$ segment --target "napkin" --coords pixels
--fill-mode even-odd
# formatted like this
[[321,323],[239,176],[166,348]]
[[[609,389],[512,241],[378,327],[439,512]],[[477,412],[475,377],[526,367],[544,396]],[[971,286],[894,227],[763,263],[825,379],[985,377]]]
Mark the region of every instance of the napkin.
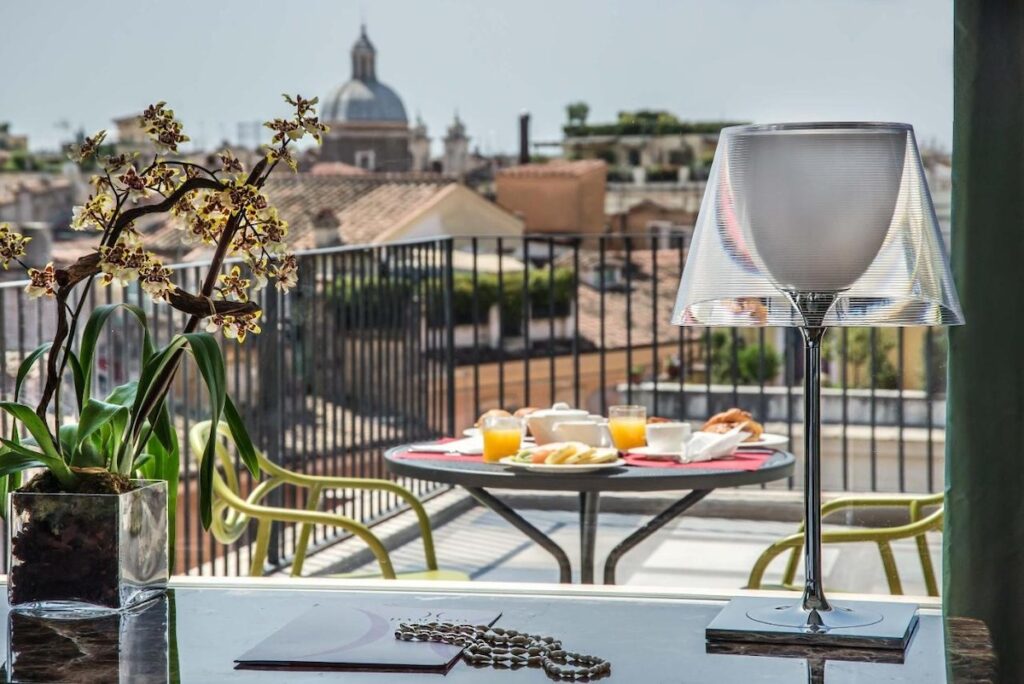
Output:
[[742,431],[739,426],[725,433],[696,432],[684,446],[684,450],[678,459],[681,463],[691,463],[711,460],[731,456],[742,442],[749,437],[750,433]]
[[414,444],[407,450],[411,452],[432,453],[482,454],[483,449],[483,439],[479,436],[462,439],[437,443]]

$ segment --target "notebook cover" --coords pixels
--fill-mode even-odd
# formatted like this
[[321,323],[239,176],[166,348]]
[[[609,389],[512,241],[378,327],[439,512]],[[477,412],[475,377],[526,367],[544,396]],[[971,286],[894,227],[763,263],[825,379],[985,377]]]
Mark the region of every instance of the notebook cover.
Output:
[[500,612],[456,609],[432,609],[419,605],[343,606],[321,604],[316,606],[293,620],[235,660],[236,669],[356,670],[366,671],[447,673],[458,659],[462,647],[436,643],[399,641],[393,635],[400,622],[448,622],[491,625],[501,616]]

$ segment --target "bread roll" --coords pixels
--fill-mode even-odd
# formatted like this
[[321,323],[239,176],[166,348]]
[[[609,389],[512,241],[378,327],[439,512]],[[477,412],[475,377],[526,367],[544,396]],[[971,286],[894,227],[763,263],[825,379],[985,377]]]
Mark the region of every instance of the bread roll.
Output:
[[483,426],[485,419],[492,417],[512,417],[512,414],[502,409],[492,409],[487,411],[480,416],[475,424],[475,427],[480,428]]

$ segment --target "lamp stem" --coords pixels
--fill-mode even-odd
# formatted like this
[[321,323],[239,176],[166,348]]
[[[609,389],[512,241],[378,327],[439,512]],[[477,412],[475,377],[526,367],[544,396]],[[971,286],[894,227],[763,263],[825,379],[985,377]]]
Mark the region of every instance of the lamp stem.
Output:
[[800,327],[804,342],[804,438],[805,466],[804,489],[805,511],[805,538],[804,542],[805,564],[805,585],[802,602],[805,611],[830,611],[831,607],[824,594],[821,557],[821,423],[820,400],[821,346],[826,327]]

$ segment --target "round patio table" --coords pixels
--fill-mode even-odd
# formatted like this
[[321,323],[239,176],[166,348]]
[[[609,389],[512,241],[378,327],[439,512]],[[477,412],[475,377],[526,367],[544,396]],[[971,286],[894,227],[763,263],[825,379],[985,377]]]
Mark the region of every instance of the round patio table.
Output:
[[775,450],[757,470],[736,470],[704,468],[667,468],[626,466],[587,473],[535,473],[495,463],[433,459],[402,459],[395,456],[409,450],[409,444],[389,449],[385,458],[388,469],[396,475],[461,486],[480,503],[506,520],[551,554],[557,562],[561,583],[571,583],[571,566],[567,554],[557,543],[488,491],[494,489],[559,491],[578,492],[580,500],[581,582],[593,584],[595,546],[600,497],[601,492],[643,492],[689,490],[688,494],[667,507],[613,548],[604,564],[604,584],[615,584],[616,563],[630,550],[718,488],[765,483],[791,476],[796,460],[791,453]]

